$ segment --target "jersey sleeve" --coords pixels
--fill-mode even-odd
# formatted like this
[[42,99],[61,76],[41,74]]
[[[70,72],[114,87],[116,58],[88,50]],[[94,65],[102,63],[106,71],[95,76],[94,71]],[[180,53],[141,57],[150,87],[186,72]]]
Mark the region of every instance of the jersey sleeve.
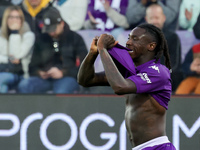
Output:
[[170,74],[166,72],[162,72],[162,69],[156,70],[149,68],[148,67],[147,71],[138,73],[138,74],[133,75],[127,78],[133,81],[136,85],[137,89],[137,93],[151,93],[163,90],[170,90],[171,82],[170,78]]

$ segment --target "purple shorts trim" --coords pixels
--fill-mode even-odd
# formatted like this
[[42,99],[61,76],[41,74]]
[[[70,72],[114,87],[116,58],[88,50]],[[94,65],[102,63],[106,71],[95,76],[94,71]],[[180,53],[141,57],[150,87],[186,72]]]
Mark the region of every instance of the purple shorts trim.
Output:
[[147,147],[141,150],[176,150],[172,143],[163,143],[165,144],[156,145],[152,147]]

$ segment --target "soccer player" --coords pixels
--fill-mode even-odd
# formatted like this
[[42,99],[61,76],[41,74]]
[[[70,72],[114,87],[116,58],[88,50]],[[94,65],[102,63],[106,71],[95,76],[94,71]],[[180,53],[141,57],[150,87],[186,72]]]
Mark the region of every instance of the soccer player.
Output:
[[[161,30],[153,25],[147,24],[141,24],[135,28],[130,32],[128,40],[126,44],[126,48],[119,45],[111,35],[103,34],[99,37],[95,37],[91,45],[90,51],[82,63],[78,75],[78,83],[87,87],[89,86],[110,85],[116,94],[126,96],[126,109],[125,114],[126,126],[133,149],[131,150],[152,150],[156,149],[163,150],[175,150],[175,148],[166,135],[165,127],[166,115],[166,111],[168,108],[168,103],[170,99],[171,91],[171,85],[170,70],[171,68],[167,44],[163,34]],[[98,55],[100,55],[104,68],[105,72],[96,74],[94,71],[94,61]],[[166,66],[160,64],[160,58],[164,53]]]

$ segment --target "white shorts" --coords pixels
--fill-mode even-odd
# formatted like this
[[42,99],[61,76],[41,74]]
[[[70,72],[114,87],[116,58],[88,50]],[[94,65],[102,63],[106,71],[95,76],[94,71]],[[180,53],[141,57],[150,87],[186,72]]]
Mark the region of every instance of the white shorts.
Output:
[[163,136],[156,138],[146,142],[137,146],[131,149],[134,150],[140,150],[147,147],[151,147],[157,145],[163,144],[166,143],[170,143],[170,141],[169,141],[167,136]]

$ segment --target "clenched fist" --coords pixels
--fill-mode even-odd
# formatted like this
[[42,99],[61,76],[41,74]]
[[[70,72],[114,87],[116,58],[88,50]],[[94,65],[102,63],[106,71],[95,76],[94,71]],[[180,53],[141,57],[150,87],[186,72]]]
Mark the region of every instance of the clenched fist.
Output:
[[116,41],[115,40],[113,36],[108,34],[102,34],[99,38],[97,43],[97,47],[99,51],[105,49],[103,48],[108,49],[109,49],[115,46],[118,42]]

